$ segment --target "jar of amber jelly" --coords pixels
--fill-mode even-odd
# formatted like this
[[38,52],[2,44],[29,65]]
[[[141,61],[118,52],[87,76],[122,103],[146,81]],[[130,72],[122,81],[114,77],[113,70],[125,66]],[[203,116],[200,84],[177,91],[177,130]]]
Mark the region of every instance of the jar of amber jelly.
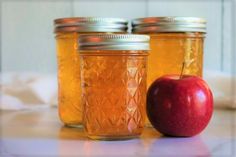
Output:
[[150,35],[150,53],[148,65],[147,84],[150,85],[154,80],[163,75],[170,74],[176,74],[180,75],[183,63],[184,63],[183,75],[184,74],[202,76],[203,66],[203,57],[204,39],[206,31],[206,22],[203,18],[189,17],[150,17],[146,18],[133,19],[132,23],[132,32],[140,34],[146,34]]
[[83,111],[83,121],[85,130],[88,136],[93,139],[108,140],[113,140],[131,138],[139,136],[143,130],[145,117],[146,89],[146,82],[147,58],[149,47],[149,36],[143,35],[117,35],[81,35],[79,39],[79,50],[81,58],[81,76]]
[[58,71],[59,97],[59,115],[61,120],[65,125],[74,126],[80,126],[82,122],[81,100],[80,95],[81,91],[80,84],[80,66],[79,55],[77,52],[78,42],[78,38],[81,34],[102,33],[100,34],[113,33],[126,33],[127,29],[127,21],[123,19],[115,18],[106,18],[84,17],[75,17],[71,18],[63,18],[54,20],[55,31],[56,35],[57,51]]
[[[159,77],[164,75],[175,74],[180,75],[183,64],[183,74],[202,76],[203,64],[203,55],[204,39],[206,31],[206,22],[203,18],[189,17],[148,17],[146,18],[140,18],[132,20],[132,32],[138,34],[145,34],[150,35],[150,54],[148,64],[147,83],[148,87]],[[146,117],[146,125],[151,127],[151,124]]]

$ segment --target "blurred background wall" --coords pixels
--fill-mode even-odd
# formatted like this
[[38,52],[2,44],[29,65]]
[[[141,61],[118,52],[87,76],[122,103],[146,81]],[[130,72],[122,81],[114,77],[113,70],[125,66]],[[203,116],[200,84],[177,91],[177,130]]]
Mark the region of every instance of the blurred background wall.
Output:
[[232,61],[236,59],[230,59],[233,57],[231,51],[231,15],[231,0],[1,0],[1,67],[3,72],[25,72],[48,73],[56,73],[56,56],[55,43],[53,31],[53,20],[56,18],[76,16],[88,16],[111,17],[118,17],[130,19],[134,18],[152,16],[194,16],[206,18],[208,22],[207,25],[207,33],[205,45],[204,66],[204,70],[215,70],[230,73],[233,64]]

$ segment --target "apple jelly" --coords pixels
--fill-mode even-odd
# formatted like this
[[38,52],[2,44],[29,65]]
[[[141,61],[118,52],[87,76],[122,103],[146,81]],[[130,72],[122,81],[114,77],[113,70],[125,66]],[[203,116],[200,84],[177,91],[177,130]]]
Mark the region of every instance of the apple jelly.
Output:
[[139,136],[143,130],[145,117],[146,89],[147,58],[149,47],[149,36],[143,35],[128,35],[115,34],[111,35],[81,35],[79,39],[79,49],[81,60],[81,82],[82,90],[83,116],[83,121],[85,130],[88,136],[93,139],[108,140],[113,140],[131,138]]
[[150,85],[154,80],[163,75],[170,74],[180,74],[184,62],[183,74],[202,76],[203,66],[203,55],[204,39],[206,31],[206,22],[203,18],[189,17],[149,17],[145,18],[134,19],[132,22],[132,32],[140,34],[146,34],[150,35],[150,53],[148,65],[147,84]]
[[[133,19],[132,23],[132,32],[136,34],[145,34],[150,35],[150,54],[148,64],[147,83],[148,87],[159,77],[169,74],[178,74],[180,75],[182,68],[184,62],[183,74],[202,76],[203,64],[203,55],[204,39],[206,31],[206,22],[204,19],[192,17],[150,17],[146,18]],[[150,124],[147,119],[147,125],[150,126]]]
[[61,120],[65,125],[74,126],[80,126],[82,122],[81,100],[80,96],[81,92],[80,83],[80,66],[79,55],[77,52],[78,42],[78,38],[81,34],[102,33],[100,34],[113,33],[126,33],[127,29],[127,21],[123,19],[115,18],[109,18],[75,17],[73,18],[63,18],[54,20],[56,38],[57,48],[58,73],[58,83],[59,89],[58,93],[59,105],[59,116]]

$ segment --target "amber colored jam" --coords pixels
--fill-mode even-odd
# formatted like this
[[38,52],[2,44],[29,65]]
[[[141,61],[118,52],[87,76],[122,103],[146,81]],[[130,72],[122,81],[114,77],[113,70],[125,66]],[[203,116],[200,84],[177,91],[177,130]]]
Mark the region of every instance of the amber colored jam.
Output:
[[77,43],[78,37],[78,33],[74,32],[70,33],[57,33],[56,39],[57,41],[57,51],[58,73],[58,85],[59,89],[58,93],[59,105],[59,115],[62,122],[66,125],[80,125],[82,122],[81,100],[80,95],[81,91],[80,84],[80,66],[79,55],[77,51],[78,44]]
[[82,94],[82,100],[84,109],[83,120],[85,131],[90,138],[97,139],[117,139],[132,138],[140,135],[144,127],[146,96],[146,76],[147,52],[141,51],[103,50],[96,51],[88,50],[90,51],[84,50],[81,56],[81,72]]
[[82,125],[82,112],[81,103],[80,70],[80,60],[78,50],[78,41],[79,35],[84,34],[116,34],[111,32],[79,32],[81,33],[75,32],[57,32],[56,36],[57,48],[58,75],[58,88],[59,86],[58,92],[59,112],[59,116],[62,122],[66,125],[70,126],[77,127]]
[[[156,79],[164,75],[176,74],[180,75],[182,68],[183,62],[185,63],[184,65],[183,74],[202,76],[203,66],[203,45],[205,33],[154,33],[150,35],[150,48],[151,48],[148,60],[147,86],[149,87]],[[146,125],[151,127],[151,124],[146,117]]]
[[185,65],[183,70],[183,74],[202,76],[203,64],[203,49],[204,33],[158,33],[156,34],[150,34],[150,46],[151,48],[149,57],[148,66],[147,82],[148,86],[155,80],[159,77],[164,75],[171,74],[176,74],[180,75],[183,63],[185,61]]

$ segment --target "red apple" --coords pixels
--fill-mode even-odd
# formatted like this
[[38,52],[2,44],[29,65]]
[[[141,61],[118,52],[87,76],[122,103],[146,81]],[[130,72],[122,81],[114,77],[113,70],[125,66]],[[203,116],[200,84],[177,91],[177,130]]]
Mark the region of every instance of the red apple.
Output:
[[147,115],[152,125],[160,132],[165,135],[174,136],[179,136],[186,137],[195,135],[199,133],[206,127],[210,120],[212,115],[213,109],[213,98],[212,93],[206,82],[199,77],[193,76],[185,75],[181,77],[176,75],[167,75],[169,76],[164,76],[158,79],[152,83],[148,90],[147,97]]

